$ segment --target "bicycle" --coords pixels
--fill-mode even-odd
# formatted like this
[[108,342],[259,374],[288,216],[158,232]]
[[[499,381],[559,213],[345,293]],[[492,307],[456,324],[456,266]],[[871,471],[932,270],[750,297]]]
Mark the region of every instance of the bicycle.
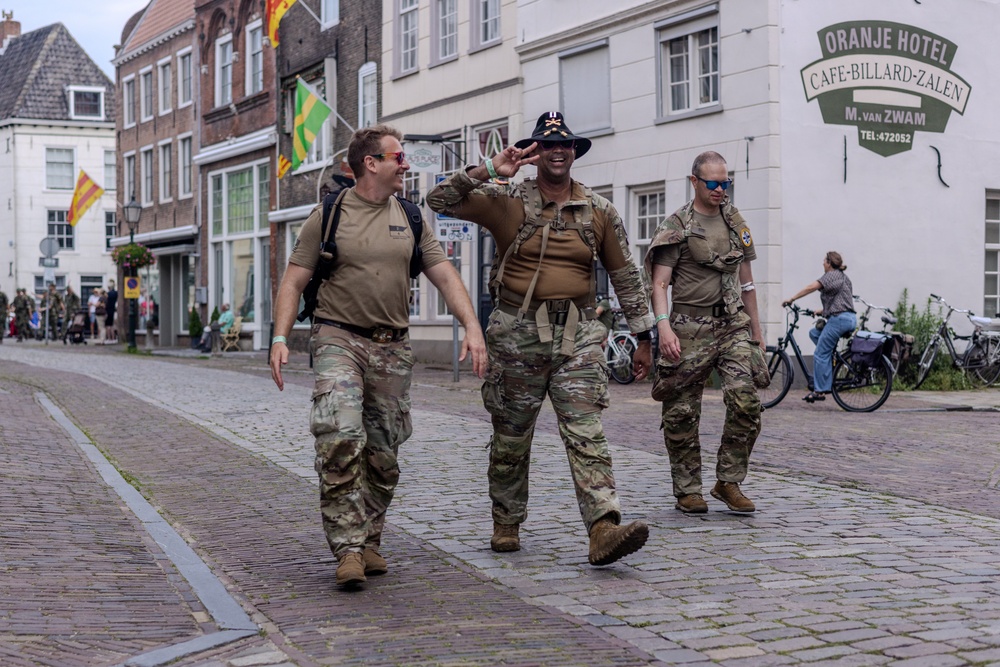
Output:
[[633,367],[633,356],[638,346],[638,341],[628,330],[619,328],[619,322],[623,315],[620,310],[615,310],[613,324],[609,332],[605,347],[605,355],[611,377],[617,382],[624,385],[634,382],[635,378]]
[[[968,376],[985,386],[990,386],[1000,378],[1000,332],[988,331],[984,329],[984,324],[991,327],[993,321],[986,318],[976,318],[973,312],[967,309],[956,309],[939,296],[931,293],[930,298],[946,308],[947,312],[924,350],[918,363],[917,377],[914,389],[919,388],[927,378],[943,342],[952,360],[952,367],[962,370]],[[973,335],[959,336],[947,324],[953,313],[965,313],[974,327]],[[963,354],[957,353],[954,340],[970,340]]]
[[[881,347],[863,352],[851,349],[855,340],[852,335],[848,350],[835,349],[833,356],[833,381],[831,394],[838,405],[847,412],[871,412],[883,405],[891,393],[893,374],[890,362],[881,353]],[[757,390],[765,409],[774,407],[783,400],[790,390],[794,377],[794,372],[786,350],[790,345],[810,390],[814,389],[814,377],[807,369],[799,346],[794,337],[794,331],[799,328],[799,316],[816,317],[815,312],[792,304],[786,307],[786,331],[775,346],[768,345],[765,349],[765,357],[771,377],[769,388]]]
[[[863,331],[869,332],[871,336],[878,336],[883,342],[883,354],[890,362],[893,372],[894,380],[898,375],[900,365],[911,357],[914,339],[912,335],[892,330],[898,320],[891,308],[872,304],[857,295],[852,295],[855,301],[866,307],[859,311],[858,322],[858,333]],[[867,325],[873,310],[882,312],[881,320],[883,328],[878,332],[870,331]]]

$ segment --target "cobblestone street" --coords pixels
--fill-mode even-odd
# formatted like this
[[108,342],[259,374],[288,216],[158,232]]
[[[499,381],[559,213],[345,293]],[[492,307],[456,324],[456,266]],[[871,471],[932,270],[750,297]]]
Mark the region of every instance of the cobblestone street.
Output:
[[[807,406],[794,393],[767,413],[744,490],[759,506],[756,515],[734,515],[710,497],[708,515],[687,516],[673,510],[669,469],[658,427],[659,407],[648,396],[648,383],[612,387],[612,405],[605,418],[625,520],[644,519],[652,534],[644,550],[604,569],[587,565],[587,542],[551,409],[546,405],[534,439],[529,516],[517,554],[494,554],[488,547],[491,523],[485,480],[489,426],[475,380],[466,370],[456,384],[449,368],[421,365],[413,378],[414,437],[401,450],[402,475],[383,546],[391,571],[352,595],[336,591],[333,561],[320,530],[307,421],[312,379],[304,357],[292,360],[284,393],[273,387],[262,353],[215,358],[126,356],[118,350],[6,345],[0,347],[0,450],[7,480],[0,498],[5,519],[0,547],[0,663],[15,665],[164,664],[147,652],[160,648],[183,665],[641,665],[897,665],[901,667],[1000,664],[1000,526],[998,390],[958,394],[898,393],[876,414],[847,414],[832,405]],[[57,415],[78,428],[193,550],[257,629],[222,643],[239,624],[219,617],[220,596],[175,568],[170,540],[151,537],[142,514],[114,494]],[[707,391],[702,427],[707,495],[724,411],[720,392]]]

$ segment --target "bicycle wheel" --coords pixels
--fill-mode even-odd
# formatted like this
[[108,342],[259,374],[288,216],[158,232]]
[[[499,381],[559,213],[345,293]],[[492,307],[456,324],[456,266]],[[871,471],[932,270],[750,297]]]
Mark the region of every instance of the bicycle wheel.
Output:
[[973,384],[979,386],[988,387],[995,383],[1000,376],[1000,356],[995,348],[999,345],[989,339],[980,338],[970,347],[964,356],[962,365]]
[[615,346],[609,344],[606,352],[609,371],[612,378],[620,384],[631,384],[635,379],[633,368],[633,357],[636,347],[631,337],[626,334],[615,334],[614,338]]
[[892,371],[890,361],[883,356],[873,365],[857,363],[838,355],[835,359],[834,379],[831,392],[834,399],[841,408],[850,412],[870,412],[876,410],[887,400],[892,388]]
[[932,367],[940,346],[941,340],[936,334],[928,344],[921,356],[919,361],[916,382],[913,388],[918,389],[928,376]]
[[765,346],[765,359],[767,363],[771,379],[769,387],[757,391],[764,409],[772,408],[780,402],[789,392],[793,379],[793,370],[789,359],[786,353],[774,346]]

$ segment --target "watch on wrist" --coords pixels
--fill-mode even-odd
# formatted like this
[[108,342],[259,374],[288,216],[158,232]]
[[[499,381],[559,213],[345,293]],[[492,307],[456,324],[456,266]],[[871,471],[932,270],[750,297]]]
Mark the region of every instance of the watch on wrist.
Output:
[[638,341],[647,341],[651,340],[651,332],[648,330],[636,333],[635,336]]

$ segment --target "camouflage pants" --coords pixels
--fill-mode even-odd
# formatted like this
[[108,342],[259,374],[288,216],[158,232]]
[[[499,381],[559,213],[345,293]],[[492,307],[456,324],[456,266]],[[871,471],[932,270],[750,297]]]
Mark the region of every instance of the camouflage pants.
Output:
[[314,325],[311,345],[314,358],[315,384],[310,420],[311,431],[315,438],[315,468],[319,476],[322,523],[329,546],[336,557],[347,551],[360,551],[365,547],[379,547],[387,509],[392,499],[399,476],[397,457],[399,447],[412,433],[409,392],[413,360],[408,338],[385,344],[380,344],[337,328],[325,325]]
[[671,327],[680,340],[681,358],[676,363],[660,357],[657,363],[658,382],[668,386],[670,396],[663,400],[662,423],[665,444],[670,459],[674,496],[679,496],[702,492],[702,470],[699,431],[703,390],[712,370],[716,370],[722,382],[726,415],[717,461],[716,476],[719,481],[740,483],[745,479],[750,455],[761,428],[761,404],[751,377],[749,317],[740,312],[732,317],[695,317],[677,314],[670,315]]
[[15,315],[15,326],[18,339],[32,339],[32,334],[30,324],[30,316],[24,315]]
[[552,343],[540,343],[535,322],[496,310],[492,314],[486,331],[489,357],[489,370],[482,388],[484,405],[492,417],[493,431],[488,475],[493,519],[500,524],[517,524],[526,520],[529,491],[528,482],[531,443],[536,419],[544,399],[548,395],[557,416],[560,435],[566,449],[580,512],[587,529],[601,517],[610,514],[615,523],[620,522],[620,511],[608,448],[601,421],[601,411],[608,406],[608,373],[600,345],[607,331],[597,319],[579,323],[575,338],[575,352],[571,357],[559,353],[564,327],[555,325]]

